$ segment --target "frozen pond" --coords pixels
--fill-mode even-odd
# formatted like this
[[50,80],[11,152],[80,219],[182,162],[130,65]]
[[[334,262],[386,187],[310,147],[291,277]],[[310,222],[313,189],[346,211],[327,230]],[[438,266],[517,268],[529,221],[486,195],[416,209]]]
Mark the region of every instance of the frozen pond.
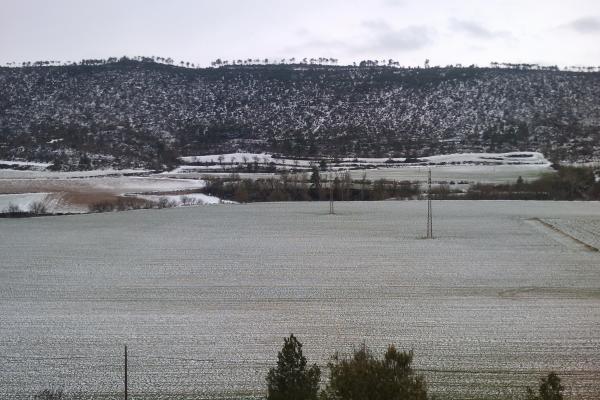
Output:
[[337,215],[327,215],[328,203],[271,203],[171,209],[12,220],[0,219],[0,398],[24,398],[43,388],[63,388],[84,398],[118,398],[122,385],[122,345],[129,344],[131,392],[150,398],[167,399],[256,396],[264,394],[266,374],[283,342],[282,338],[292,332],[302,341],[309,360],[324,366],[335,349],[347,353],[364,341],[379,354],[389,342],[415,351],[416,365],[426,376],[431,391],[463,398],[502,398],[524,393],[523,385],[535,385],[540,376],[554,369],[563,378],[568,398],[597,399],[600,392],[600,254],[582,245],[598,246],[600,203],[594,202],[434,202],[434,240],[424,240],[426,203],[417,201],[361,203],[336,203]]

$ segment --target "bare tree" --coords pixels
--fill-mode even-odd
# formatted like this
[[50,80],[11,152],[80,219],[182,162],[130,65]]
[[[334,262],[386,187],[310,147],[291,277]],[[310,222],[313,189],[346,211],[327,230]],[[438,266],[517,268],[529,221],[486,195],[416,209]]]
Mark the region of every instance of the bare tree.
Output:
[[48,213],[47,212],[47,208],[45,204],[42,202],[38,201],[30,204],[29,208],[29,212],[32,214],[39,215]]

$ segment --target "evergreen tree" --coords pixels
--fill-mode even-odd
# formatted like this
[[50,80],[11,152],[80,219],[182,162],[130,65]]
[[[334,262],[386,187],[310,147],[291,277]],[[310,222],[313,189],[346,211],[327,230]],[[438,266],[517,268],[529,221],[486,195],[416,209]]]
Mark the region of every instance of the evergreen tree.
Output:
[[340,359],[336,356],[329,365],[330,371],[330,381],[323,395],[324,400],[353,400],[357,399],[366,400],[427,400],[427,392],[424,378],[415,374],[411,367],[413,352],[398,352],[394,346],[390,346],[382,359],[375,358],[364,344],[350,359]]
[[539,394],[536,396],[531,388],[527,388],[527,400],[563,400],[562,392],[564,388],[560,383],[560,379],[556,373],[552,372],[548,374],[547,378],[542,378],[540,384],[538,391]]
[[316,400],[320,377],[320,369],[316,364],[307,369],[307,361],[302,352],[302,345],[293,334],[288,338],[284,338],[284,345],[282,349],[278,354],[277,366],[270,369],[267,378],[267,400]]

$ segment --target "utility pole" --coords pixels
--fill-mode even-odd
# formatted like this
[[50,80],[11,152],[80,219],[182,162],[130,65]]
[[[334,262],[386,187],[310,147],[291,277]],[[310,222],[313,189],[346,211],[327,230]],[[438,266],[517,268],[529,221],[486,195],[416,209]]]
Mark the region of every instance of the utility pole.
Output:
[[329,183],[330,181],[329,186],[330,197],[329,202],[330,203],[329,214],[334,214],[333,188],[333,181],[330,176]]
[[431,178],[431,169],[429,169],[428,174],[428,199],[427,222],[427,239],[433,239],[433,227],[432,202],[432,198],[431,187],[432,183]]
[[127,400],[128,398],[128,374],[127,349],[127,345],[125,345],[124,350],[124,399]]

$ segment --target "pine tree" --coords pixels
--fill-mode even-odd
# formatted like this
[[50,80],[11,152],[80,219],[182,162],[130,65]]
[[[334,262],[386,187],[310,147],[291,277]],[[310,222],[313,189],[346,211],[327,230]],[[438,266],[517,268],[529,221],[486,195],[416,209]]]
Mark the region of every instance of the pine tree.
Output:
[[316,400],[320,377],[320,369],[316,364],[307,369],[307,361],[302,352],[302,345],[293,334],[288,338],[284,338],[284,345],[282,349],[278,354],[277,366],[270,369],[267,378],[267,400]]
[[527,400],[563,400],[562,392],[564,388],[560,383],[560,379],[556,373],[552,372],[548,374],[547,378],[542,378],[540,384],[538,392],[540,394],[536,396],[531,388],[527,388]]
[[427,400],[427,392],[425,379],[414,372],[411,366],[413,356],[413,352],[398,352],[394,346],[390,346],[382,359],[375,358],[364,344],[350,359],[340,359],[337,355],[329,365],[330,371],[330,378],[329,383],[322,397],[325,400],[353,400],[357,399],[366,400]]

